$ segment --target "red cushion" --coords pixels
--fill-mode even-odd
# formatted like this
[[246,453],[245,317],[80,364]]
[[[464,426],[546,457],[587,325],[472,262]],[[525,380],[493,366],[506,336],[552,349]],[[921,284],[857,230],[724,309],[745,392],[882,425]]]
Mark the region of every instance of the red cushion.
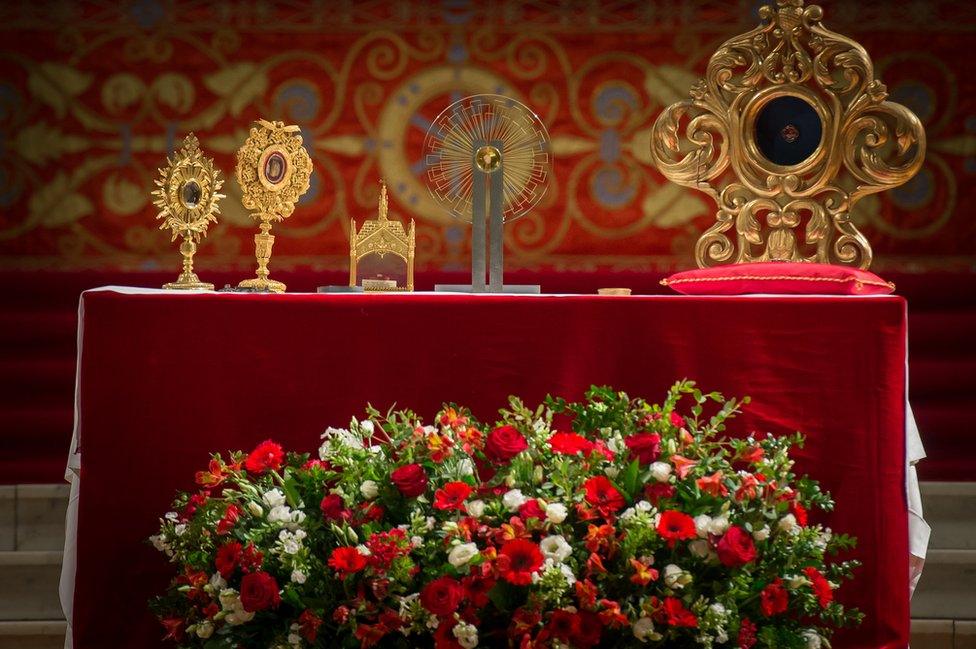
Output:
[[759,293],[766,294],[822,294],[857,295],[890,294],[895,290],[894,284],[883,280],[872,272],[844,266],[812,263],[764,262],[721,266],[678,272],[660,282],[681,294],[698,295],[734,295]]

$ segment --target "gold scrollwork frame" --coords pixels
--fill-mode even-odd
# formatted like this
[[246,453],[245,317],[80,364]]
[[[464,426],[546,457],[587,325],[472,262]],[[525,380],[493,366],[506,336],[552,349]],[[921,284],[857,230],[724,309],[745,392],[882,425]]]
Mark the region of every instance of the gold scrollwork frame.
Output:
[[391,290],[414,291],[414,267],[416,234],[414,221],[411,219],[409,231],[405,231],[403,225],[398,221],[388,219],[388,200],[386,182],[381,180],[381,189],[378,204],[378,218],[374,220],[366,220],[358,232],[354,218],[350,220],[350,287],[357,287],[358,263],[364,257],[371,254],[387,255],[391,254],[403,259],[407,266],[406,275],[406,287]]
[[[762,6],[759,27],[726,41],[710,58],[704,78],[692,86],[690,99],[668,106],[654,123],[650,153],[659,170],[671,181],[708,193],[717,203],[716,221],[698,240],[694,254],[699,267],[761,261],[800,261],[843,264],[868,269],[873,257],[871,246],[852,220],[850,210],[862,197],[904,184],[919,170],[924,159],[926,142],[922,122],[906,107],[887,100],[887,89],[874,75],[873,61],[861,45],[822,26],[823,9],[815,5],[804,7],[803,0],[776,0],[776,6]],[[765,158],[755,140],[755,123],[766,103],[786,95],[807,101],[822,122],[822,140],[810,156],[795,165],[778,165]]]

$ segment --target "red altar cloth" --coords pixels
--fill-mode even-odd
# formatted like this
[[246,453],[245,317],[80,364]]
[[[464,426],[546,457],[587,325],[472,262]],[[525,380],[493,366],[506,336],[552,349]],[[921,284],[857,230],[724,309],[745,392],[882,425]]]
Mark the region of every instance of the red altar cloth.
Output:
[[676,378],[691,377],[706,389],[754,399],[729,432],[807,433],[807,446],[797,452],[797,471],[818,478],[838,501],[828,525],[860,537],[856,556],[865,564],[840,592],[840,601],[860,607],[868,615],[862,628],[839,635],[835,648],[905,648],[909,631],[907,516],[905,494],[905,301],[897,297],[543,297],[412,295],[248,295],[124,294],[102,290],[84,294],[79,382],[80,495],[73,633],[76,649],[160,647],[161,631],[145,606],[148,598],[162,589],[172,568],[146,542],[177,489],[191,489],[194,472],[204,466],[212,450],[247,449],[269,436],[293,449],[313,451],[325,426],[343,424],[370,402],[382,409],[395,402],[430,417],[443,400],[468,404],[485,420],[514,392],[533,404],[548,391],[577,398],[589,384],[606,384],[656,400]]

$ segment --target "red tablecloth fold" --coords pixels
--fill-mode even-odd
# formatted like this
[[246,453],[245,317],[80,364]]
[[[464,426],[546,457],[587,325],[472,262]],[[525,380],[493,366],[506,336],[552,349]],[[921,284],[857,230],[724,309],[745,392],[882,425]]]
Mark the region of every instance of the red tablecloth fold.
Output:
[[798,471],[810,473],[834,493],[839,505],[828,521],[832,528],[859,536],[857,555],[865,564],[839,597],[868,614],[862,628],[839,635],[835,648],[906,648],[909,622],[905,480],[905,302],[899,297],[645,297],[641,298],[390,295],[235,295],[125,294],[103,291],[84,294],[78,432],[82,459],[73,628],[76,649],[155,647],[162,634],[146,607],[146,600],[164,586],[171,568],[143,539],[153,533],[175,490],[192,488],[193,476],[214,450],[246,449],[269,436],[294,449],[313,450],[324,427],[343,424],[369,401],[383,409],[394,402],[430,416],[443,400],[467,404],[487,420],[512,392],[534,403],[548,391],[577,398],[589,384],[606,384],[656,400],[674,380],[687,377],[727,395],[750,395],[754,401],[732,427],[732,433],[804,431],[809,442],[798,454]]

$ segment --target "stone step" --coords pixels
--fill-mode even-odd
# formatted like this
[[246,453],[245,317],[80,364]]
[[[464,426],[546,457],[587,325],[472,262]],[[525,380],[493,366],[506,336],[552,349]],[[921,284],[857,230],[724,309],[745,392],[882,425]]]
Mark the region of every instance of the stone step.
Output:
[[929,550],[923,573],[912,600],[912,616],[916,618],[966,620],[976,620],[976,550],[953,550],[937,549]]
[[63,550],[65,522],[69,489],[67,484],[51,484],[49,485],[22,485],[0,486],[0,551],[25,550],[34,551]]
[[976,550],[976,482],[922,482],[920,485],[924,515],[927,521],[932,527],[932,534],[930,540],[930,549],[969,549]]
[[911,623],[911,636],[910,643],[911,649],[976,649],[976,622],[945,619],[913,619]]
[[66,622],[62,620],[38,620],[36,621],[0,621],[0,649],[63,649],[66,629]]
[[47,620],[63,619],[58,592],[62,557],[62,551],[9,551],[0,553],[0,584],[4,584],[0,591],[0,621]]

